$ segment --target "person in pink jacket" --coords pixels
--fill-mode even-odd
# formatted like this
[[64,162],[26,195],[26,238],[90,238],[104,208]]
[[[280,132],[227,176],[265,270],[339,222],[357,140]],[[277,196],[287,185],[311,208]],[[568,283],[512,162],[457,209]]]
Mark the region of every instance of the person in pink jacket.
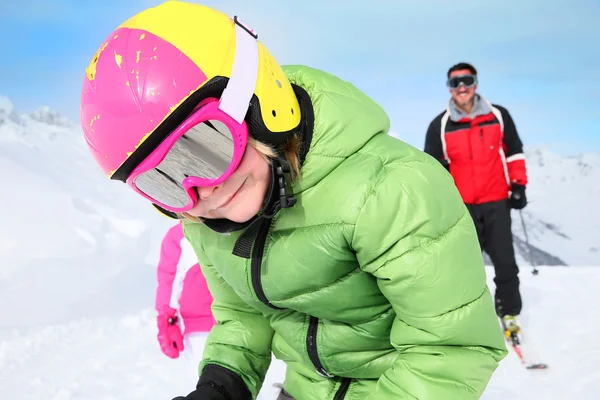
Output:
[[[191,245],[184,236],[180,220],[176,225],[172,226],[166,233],[162,241],[159,263],[157,269],[157,277],[158,283],[156,293],[155,307],[157,312],[158,340],[162,352],[167,356],[174,359],[179,357],[181,351],[192,366],[194,379],[198,378],[198,368],[208,333],[216,322],[212,314],[211,307],[213,299],[210,293],[193,249]],[[282,373],[287,368],[281,360],[273,360],[266,379],[281,379]],[[262,391],[256,399],[260,400],[264,398]],[[281,388],[281,383],[275,383],[272,387]],[[269,388],[265,390],[267,397]]]
[[162,241],[159,263],[157,267],[157,279],[158,283],[156,291],[155,308],[157,312],[158,340],[162,353],[171,358],[178,358],[182,351],[190,363],[196,368],[200,362],[207,334],[216,322],[212,314],[211,307],[213,299],[210,293],[193,249],[188,241],[184,237],[181,223],[179,222],[167,231]]

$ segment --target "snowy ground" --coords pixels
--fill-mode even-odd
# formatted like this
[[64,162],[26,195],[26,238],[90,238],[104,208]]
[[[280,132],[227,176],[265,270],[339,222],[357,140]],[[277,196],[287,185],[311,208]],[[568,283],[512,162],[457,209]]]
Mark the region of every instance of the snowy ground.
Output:
[[[155,341],[154,315],[152,310],[143,310],[127,316],[86,319],[38,328],[5,328],[0,330],[0,392],[3,398],[14,400],[28,399],[75,400],[170,399],[175,395],[187,393],[194,384],[193,372],[184,358],[170,360],[161,354]],[[527,267],[522,271],[524,305],[527,311],[523,316],[529,335],[534,337],[544,359],[551,367],[544,371],[526,371],[512,353],[501,364],[483,397],[487,400],[550,399],[598,399],[600,395],[600,349],[596,345],[600,332],[598,304],[600,299],[596,284],[600,279],[600,267],[542,267],[539,276],[532,276]],[[262,395],[264,400],[275,399],[277,391],[271,384],[282,380],[283,369],[277,361],[269,373]],[[3,321],[4,326],[10,326],[10,321]]]

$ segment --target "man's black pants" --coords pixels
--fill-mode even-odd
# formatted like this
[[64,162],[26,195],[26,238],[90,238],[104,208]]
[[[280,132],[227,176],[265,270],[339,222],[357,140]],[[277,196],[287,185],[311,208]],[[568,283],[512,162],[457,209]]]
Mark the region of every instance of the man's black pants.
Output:
[[511,225],[511,215],[508,200],[478,204],[470,204],[466,205],[474,221],[481,247],[489,256],[493,264],[495,271],[494,281],[496,285],[495,300],[497,314],[501,317],[505,315],[519,315],[522,308],[522,302],[519,289],[519,270],[515,258]]

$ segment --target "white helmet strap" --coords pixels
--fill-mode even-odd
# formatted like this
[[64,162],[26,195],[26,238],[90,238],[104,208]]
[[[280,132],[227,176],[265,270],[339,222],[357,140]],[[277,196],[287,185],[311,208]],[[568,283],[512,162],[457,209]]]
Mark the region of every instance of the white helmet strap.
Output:
[[253,95],[255,90],[259,65],[258,36],[252,29],[247,27],[241,20],[234,16],[236,32],[236,44],[235,53],[231,76],[226,87],[221,95],[219,109],[230,116],[239,123],[242,123],[248,110]]

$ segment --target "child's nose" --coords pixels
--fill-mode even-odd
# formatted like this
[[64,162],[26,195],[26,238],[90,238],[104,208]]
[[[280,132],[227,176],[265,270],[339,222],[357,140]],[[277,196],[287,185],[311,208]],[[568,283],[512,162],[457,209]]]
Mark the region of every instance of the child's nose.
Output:
[[198,195],[201,200],[204,200],[210,198],[218,188],[220,186],[218,185],[214,186],[208,187],[197,187],[197,189]]

